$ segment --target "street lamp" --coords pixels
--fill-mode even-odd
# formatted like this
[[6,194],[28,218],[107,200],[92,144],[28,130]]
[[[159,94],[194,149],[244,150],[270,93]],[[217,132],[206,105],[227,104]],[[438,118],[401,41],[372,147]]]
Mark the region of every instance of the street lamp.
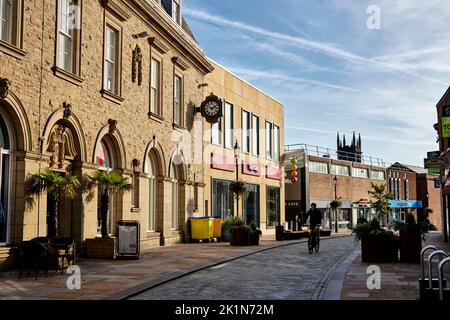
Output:
[[[234,146],[235,165],[236,167],[236,182],[239,178],[239,166],[240,154],[241,150],[237,139],[236,142]],[[236,195],[237,203],[237,216],[239,216],[239,195]]]
[[[338,233],[338,217],[337,208],[334,208],[335,212],[335,232]],[[334,184],[335,196],[335,201],[337,201],[337,187],[338,179],[336,175],[333,180]]]

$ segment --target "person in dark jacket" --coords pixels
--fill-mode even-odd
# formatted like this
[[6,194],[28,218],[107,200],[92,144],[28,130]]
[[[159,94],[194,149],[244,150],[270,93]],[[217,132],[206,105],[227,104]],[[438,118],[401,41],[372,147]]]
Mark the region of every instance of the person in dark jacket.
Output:
[[305,223],[309,217],[310,220],[309,221],[310,229],[313,230],[318,226],[320,226],[322,223],[322,215],[321,211],[317,209],[317,205],[314,203],[311,204],[311,209],[306,213],[305,220],[304,219]]

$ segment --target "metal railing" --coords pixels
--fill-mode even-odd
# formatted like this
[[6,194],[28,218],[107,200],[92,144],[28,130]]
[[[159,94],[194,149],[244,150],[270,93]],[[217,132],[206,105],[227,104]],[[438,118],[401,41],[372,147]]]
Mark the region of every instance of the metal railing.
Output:
[[306,154],[309,155],[338,160],[343,160],[348,161],[359,162],[353,160],[361,160],[360,162],[367,165],[377,166],[385,168],[389,167],[391,165],[383,161],[383,159],[377,157],[367,156],[360,154],[356,154],[352,152],[339,151],[337,150],[323,147],[310,145],[306,144],[295,144],[291,145],[285,145],[285,153],[299,151],[305,151]]

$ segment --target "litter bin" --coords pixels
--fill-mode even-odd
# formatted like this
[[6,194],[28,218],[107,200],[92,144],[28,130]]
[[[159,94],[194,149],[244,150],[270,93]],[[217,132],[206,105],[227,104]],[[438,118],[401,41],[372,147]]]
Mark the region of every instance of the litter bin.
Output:
[[283,241],[284,239],[284,226],[282,225],[280,226],[276,226],[276,241]]
[[191,218],[191,236],[192,240],[204,240],[213,238],[214,234],[214,221],[215,220],[210,217],[201,217],[197,218]]
[[217,238],[218,239],[222,237],[222,225],[223,219],[220,217],[214,217],[214,223],[213,238]]

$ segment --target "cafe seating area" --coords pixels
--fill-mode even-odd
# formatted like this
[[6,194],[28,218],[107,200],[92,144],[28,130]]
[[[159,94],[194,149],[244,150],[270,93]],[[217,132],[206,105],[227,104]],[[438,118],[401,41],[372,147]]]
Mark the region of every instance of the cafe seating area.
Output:
[[33,274],[37,280],[40,271],[47,277],[50,271],[59,272],[62,274],[67,267],[75,263],[76,253],[76,248],[74,240],[70,238],[57,238],[52,240],[46,237],[38,237],[31,240],[21,242],[14,252],[14,270],[17,270],[19,274],[19,279],[23,277],[24,273]]

